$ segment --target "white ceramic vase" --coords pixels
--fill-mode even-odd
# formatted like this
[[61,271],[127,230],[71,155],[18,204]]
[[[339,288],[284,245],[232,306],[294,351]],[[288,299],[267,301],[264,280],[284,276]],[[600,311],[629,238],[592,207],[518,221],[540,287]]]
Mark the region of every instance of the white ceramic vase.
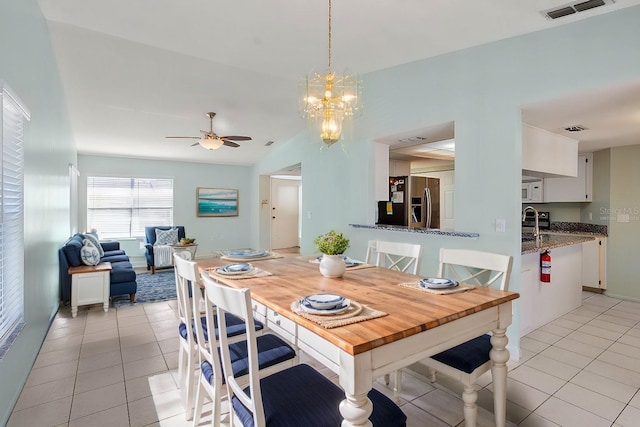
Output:
[[346,270],[346,265],[342,254],[338,255],[328,255],[324,254],[320,262],[319,269],[322,275],[326,277],[342,277]]

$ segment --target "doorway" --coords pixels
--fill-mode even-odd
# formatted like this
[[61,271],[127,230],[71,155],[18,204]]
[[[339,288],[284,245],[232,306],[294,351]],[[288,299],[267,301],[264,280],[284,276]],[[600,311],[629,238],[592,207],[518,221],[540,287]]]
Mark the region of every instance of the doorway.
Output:
[[285,178],[271,176],[271,248],[275,250],[293,248],[298,248],[300,245],[300,204],[301,182],[300,177]]

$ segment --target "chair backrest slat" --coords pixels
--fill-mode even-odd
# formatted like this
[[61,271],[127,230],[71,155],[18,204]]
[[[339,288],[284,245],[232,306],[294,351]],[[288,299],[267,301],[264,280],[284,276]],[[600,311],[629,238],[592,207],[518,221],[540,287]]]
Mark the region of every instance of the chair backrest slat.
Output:
[[422,246],[417,244],[373,240],[369,241],[366,259],[367,263],[382,267],[389,269],[418,274],[422,252]]
[[450,278],[473,285],[482,286],[492,286],[496,283],[496,287],[502,290],[508,290],[509,283],[512,265],[512,256],[487,252],[463,249],[449,249],[441,248],[440,251],[439,277],[446,277]]

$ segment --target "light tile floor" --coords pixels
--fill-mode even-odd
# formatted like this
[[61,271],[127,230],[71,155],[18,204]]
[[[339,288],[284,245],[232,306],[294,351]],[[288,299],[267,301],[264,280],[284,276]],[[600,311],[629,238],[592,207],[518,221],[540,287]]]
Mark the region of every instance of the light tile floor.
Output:
[[[105,314],[99,306],[81,309],[77,318],[71,318],[69,308],[62,308],[53,322],[26,384],[9,421],[9,427],[21,426],[189,426],[180,403],[175,377],[178,355],[175,301],[108,310]],[[549,426],[580,427],[600,426],[633,427],[640,425],[640,303],[626,302],[599,294],[583,293],[583,306],[531,333],[522,339],[522,361],[510,362],[507,414],[510,426],[535,427]],[[408,426],[463,426],[463,419],[459,385],[443,376],[433,385],[425,381],[419,366],[415,365],[403,375],[402,407],[409,419]],[[492,384],[488,374],[480,378],[478,426],[492,426]],[[389,396],[393,392],[378,381],[375,386]],[[205,425],[211,418],[205,416],[200,425]],[[322,367],[318,364],[303,357],[303,361]],[[335,379],[332,373],[323,368],[326,374]]]

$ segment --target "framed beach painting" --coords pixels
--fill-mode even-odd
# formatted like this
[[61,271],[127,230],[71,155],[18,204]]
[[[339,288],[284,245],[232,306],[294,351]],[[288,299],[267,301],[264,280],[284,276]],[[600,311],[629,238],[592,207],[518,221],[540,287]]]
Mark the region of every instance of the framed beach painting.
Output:
[[217,217],[238,216],[238,190],[234,189],[212,188],[198,187],[196,191],[196,196],[197,200],[196,209],[198,217]]

